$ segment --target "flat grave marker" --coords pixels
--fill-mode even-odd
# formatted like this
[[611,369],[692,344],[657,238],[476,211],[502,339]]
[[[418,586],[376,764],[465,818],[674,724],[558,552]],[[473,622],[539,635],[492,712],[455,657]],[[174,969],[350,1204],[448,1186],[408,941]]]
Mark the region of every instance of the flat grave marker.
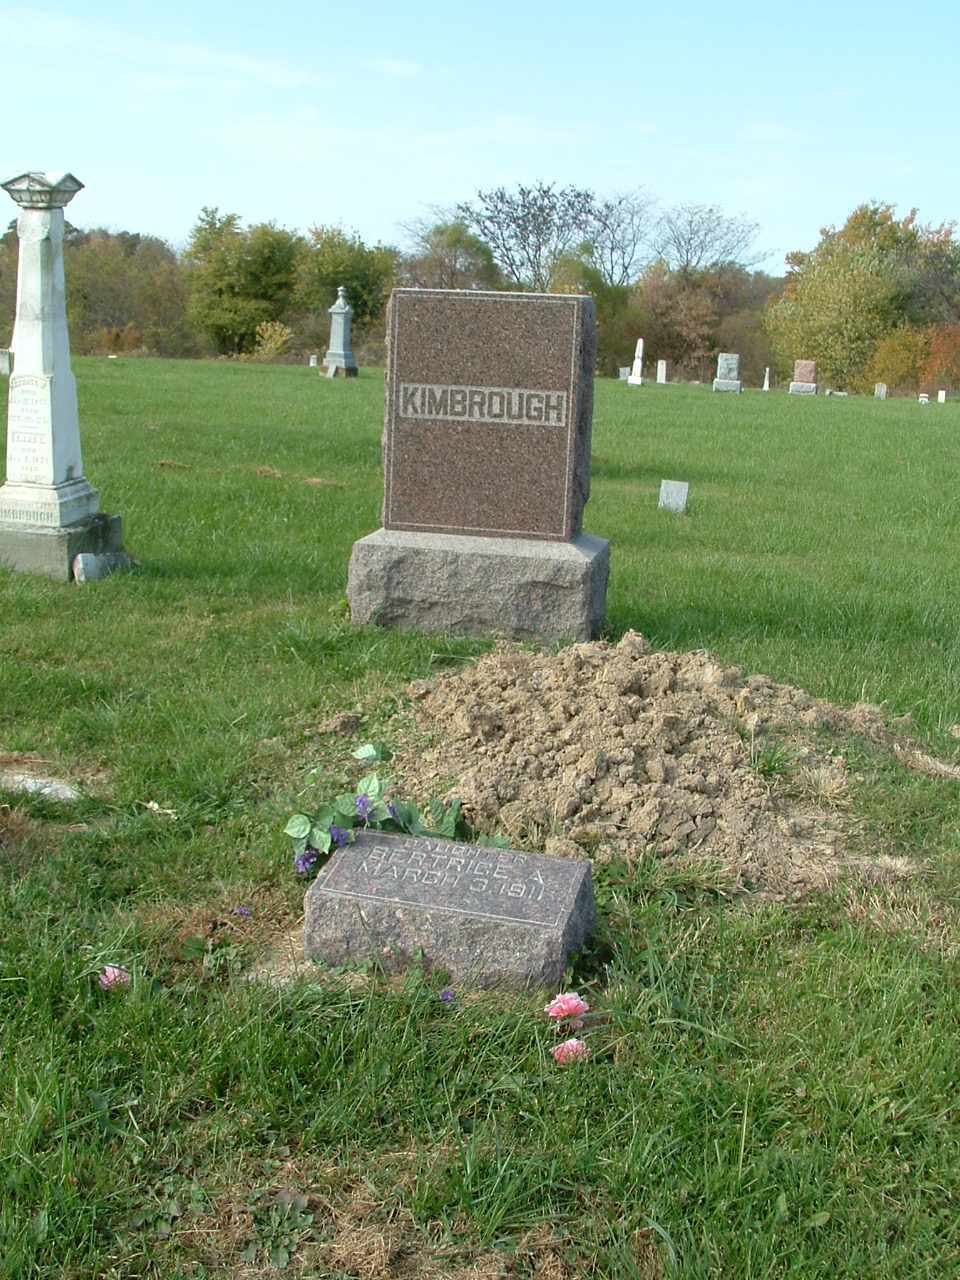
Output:
[[571,952],[580,950],[596,921],[590,862],[461,843],[441,839],[360,831],[353,842],[334,853],[305,895],[304,955],[334,965],[378,959],[389,970],[415,961],[450,972],[452,979],[487,987],[499,984],[558,986]]

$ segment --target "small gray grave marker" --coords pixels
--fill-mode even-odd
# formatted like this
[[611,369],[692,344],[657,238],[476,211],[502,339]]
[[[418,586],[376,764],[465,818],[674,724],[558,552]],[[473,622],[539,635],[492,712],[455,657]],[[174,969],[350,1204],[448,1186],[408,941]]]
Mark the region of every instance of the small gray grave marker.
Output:
[[428,968],[444,968],[455,981],[469,981],[485,988],[500,983],[522,987],[532,984],[555,987],[561,982],[571,950],[580,950],[596,922],[590,862],[459,843],[440,839],[360,831],[354,843],[343,847],[330,858],[305,896],[304,954],[334,965],[378,958],[386,968],[402,967],[417,958]]
[[663,509],[679,513],[685,512],[688,497],[689,483],[667,480],[662,480],[661,485],[658,504],[658,509]]
[[875,385],[874,398],[877,400],[885,400],[887,393],[887,383],[879,382]]
[[0,349],[0,376],[9,376],[11,371],[11,353],[9,349]]
[[658,384],[666,384],[666,360],[660,359],[657,364],[657,377],[656,379]]
[[718,353],[717,375],[713,383],[713,391],[740,394],[742,390],[742,383],[739,377],[740,356],[735,353]]

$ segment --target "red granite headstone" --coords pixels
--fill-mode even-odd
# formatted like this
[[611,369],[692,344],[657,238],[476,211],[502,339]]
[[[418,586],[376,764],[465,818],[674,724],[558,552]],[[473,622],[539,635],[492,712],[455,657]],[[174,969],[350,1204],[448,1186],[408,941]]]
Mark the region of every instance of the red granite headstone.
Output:
[[587,297],[462,291],[395,289],[388,309],[386,397],[383,445],[385,477],[384,529],[462,535],[570,540],[582,531],[583,508],[589,494],[590,442],[596,333],[594,303]]

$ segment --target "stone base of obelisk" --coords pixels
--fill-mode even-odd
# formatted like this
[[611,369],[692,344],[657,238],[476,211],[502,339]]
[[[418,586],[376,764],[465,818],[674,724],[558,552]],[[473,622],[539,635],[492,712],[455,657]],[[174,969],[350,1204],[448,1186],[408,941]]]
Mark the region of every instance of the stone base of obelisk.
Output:
[[0,523],[0,568],[10,570],[41,575],[63,582],[71,580],[74,559],[81,554],[105,555],[122,553],[122,521],[120,516],[99,513],[74,524],[58,527],[8,523]]
[[597,635],[604,624],[611,544],[605,540],[583,532],[569,542],[408,532],[381,529],[354,543],[349,568],[347,594],[354,623],[373,621],[385,627],[426,632],[480,635],[500,632],[514,639],[552,642],[588,639]]

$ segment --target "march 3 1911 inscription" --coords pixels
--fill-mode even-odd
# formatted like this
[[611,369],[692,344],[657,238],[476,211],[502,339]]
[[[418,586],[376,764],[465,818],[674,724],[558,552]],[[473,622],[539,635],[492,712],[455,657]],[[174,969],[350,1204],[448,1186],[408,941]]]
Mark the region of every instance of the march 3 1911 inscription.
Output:
[[455,978],[467,978],[485,987],[497,983],[558,985],[571,952],[581,948],[596,920],[589,863],[429,838],[359,832],[355,842],[337,851],[322,870],[305,896],[304,948],[306,957],[334,964],[378,958],[388,969],[419,956],[427,966],[444,968]]
[[582,531],[583,508],[589,494],[590,438],[596,332],[593,301],[586,297],[440,290],[396,289],[389,304],[384,441],[385,491],[383,521],[385,529],[459,535],[534,538],[568,541]]

